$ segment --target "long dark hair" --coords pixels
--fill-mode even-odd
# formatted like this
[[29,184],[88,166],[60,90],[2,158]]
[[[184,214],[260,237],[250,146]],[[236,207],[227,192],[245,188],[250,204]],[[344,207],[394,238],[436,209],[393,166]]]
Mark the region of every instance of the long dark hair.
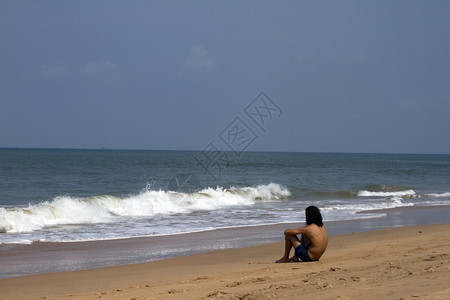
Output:
[[314,206],[310,206],[305,209],[305,211],[306,221],[307,225],[315,224],[320,227],[324,226],[323,225],[322,217],[320,212],[319,208],[318,208]]

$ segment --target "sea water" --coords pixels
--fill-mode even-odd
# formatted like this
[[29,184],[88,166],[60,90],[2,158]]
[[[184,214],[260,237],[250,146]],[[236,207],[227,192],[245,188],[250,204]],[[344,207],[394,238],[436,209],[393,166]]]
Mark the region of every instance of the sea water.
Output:
[[64,242],[114,239],[200,232],[214,229],[268,224],[304,222],[304,208],[310,205],[319,206],[326,221],[381,217],[370,210],[408,206],[450,205],[450,155],[304,153],[243,152],[238,154],[231,152],[93,150],[21,149],[0,149],[0,243]]

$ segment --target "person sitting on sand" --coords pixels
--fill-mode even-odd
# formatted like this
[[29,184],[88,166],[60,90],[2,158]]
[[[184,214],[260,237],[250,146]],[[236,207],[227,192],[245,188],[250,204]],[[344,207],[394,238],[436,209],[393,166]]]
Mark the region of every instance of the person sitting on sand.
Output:
[[[327,248],[328,242],[328,238],[327,231],[322,221],[322,217],[319,209],[314,206],[310,206],[305,209],[306,222],[307,226],[296,229],[287,229],[284,231],[285,239],[285,252],[283,257],[275,262],[277,263],[298,262],[299,259],[305,262],[315,261],[319,260]],[[295,254],[293,257],[289,258],[291,248],[295,248]],[[301,238],[296,237],[301,233]]]

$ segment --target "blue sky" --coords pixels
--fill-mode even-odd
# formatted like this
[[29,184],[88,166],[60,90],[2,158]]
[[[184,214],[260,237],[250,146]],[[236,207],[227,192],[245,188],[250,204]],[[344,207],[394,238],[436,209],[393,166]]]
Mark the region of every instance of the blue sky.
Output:
[[[212,142],[221,149],[229,150],[219,135],[231,126],[237,116],[257,136],[246,150],[263,151],[381,152],[388,153],[450,153],[450,2],[446,1],[17,1],[1,0],[0,5],[0,147],[36,147],[201,150]],[[282,111],[266,119],[264,128],[259,127],[244,111],[263,90]]]

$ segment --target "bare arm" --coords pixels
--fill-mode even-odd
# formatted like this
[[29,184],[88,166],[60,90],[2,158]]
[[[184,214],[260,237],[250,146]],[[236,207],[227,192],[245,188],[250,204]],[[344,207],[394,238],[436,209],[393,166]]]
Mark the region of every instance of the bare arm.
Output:
[[301,244],[305,246],[312,244],[310,236],[312,233],[312,228],[309,226],[305,226],[307,227],[303,227],[296,229],[288,229],[284,231],[285,236],[296,236],[300,234],[301,234],[300,241]]

